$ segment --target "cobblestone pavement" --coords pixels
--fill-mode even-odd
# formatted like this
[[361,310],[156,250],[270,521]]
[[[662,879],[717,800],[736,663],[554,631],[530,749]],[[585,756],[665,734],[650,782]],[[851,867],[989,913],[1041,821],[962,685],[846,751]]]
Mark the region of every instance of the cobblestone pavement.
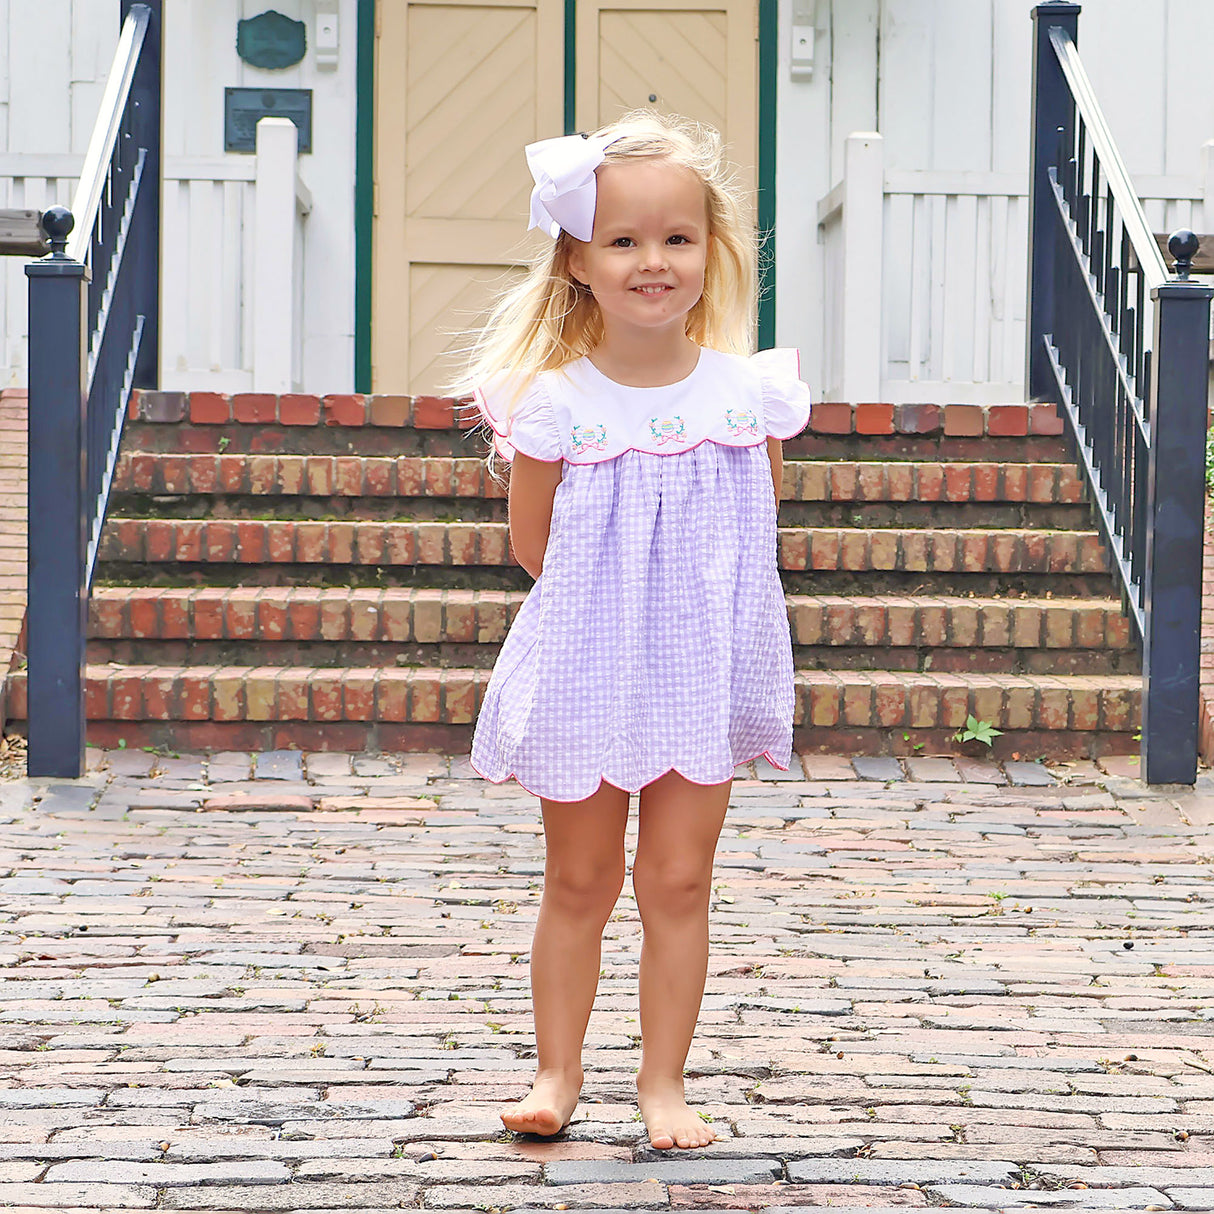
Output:
[[637,914],[627,891],[608,929],[600,996],[589,1031],[585,1099],[560,1142],[523,1140],[501,1133],[497,1104],[525,1093],[533,1064],[526,961],[543,863],[536,800],[512,785],[487,785],[460,758],[274,754],[168,757],[122,750],[98,755],[86,780],[0,783],[3,1000],[0,1004],[0,1205],[20,1211],[184,1210],[785,1209],[1214,1209],[1214,952],[1214,777],[1202,773],[1196,791],[1143,787],[1127,760],[1053,766],[813,757],[796,773],[740,772],[718,858],[713,909],[713,958],[688,1087],[724,1139],[697,1153],[651,1152],[635,1112]]

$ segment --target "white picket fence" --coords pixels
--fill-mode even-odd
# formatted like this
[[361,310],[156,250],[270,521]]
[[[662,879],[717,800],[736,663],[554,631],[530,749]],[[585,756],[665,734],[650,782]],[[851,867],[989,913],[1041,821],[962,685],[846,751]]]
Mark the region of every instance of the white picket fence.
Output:
[[[1023,400],[1027,279],[1027,173],[885,170],[881,135],[858,131],[846,139],[843,178],[818,205],[817,219],[823,254],[825,399],[851,401],[997,403]],[[1202,147],[1200,181],[1176,177],[1143,177],[1135,180],[1149,222],[1156,233],[1187,227],[1206,233],[1214,231],[1214,144],[1212,140]]]
[[[303,378],[304,243],[312,196],[298,175],[295,125],[286,119],[264,119],[259,124],[256,156],[166,159],[162,203],[161,386],[167,390],[188,390],[289,392],[300,388]],[[74,155],[0,154],[0,208],[46,208],[55,204],[70,206],[82,157]],[[0,332],[4,332],[8,386],[24,385],[27,331],[27,282],[20,257],[0,262]]]

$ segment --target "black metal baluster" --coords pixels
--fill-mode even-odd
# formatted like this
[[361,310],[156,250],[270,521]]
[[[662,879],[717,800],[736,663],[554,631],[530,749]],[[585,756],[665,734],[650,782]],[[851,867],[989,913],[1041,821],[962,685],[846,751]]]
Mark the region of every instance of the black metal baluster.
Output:
[[1134,365],[1137,391],[1144,404],[1148,396],[1149,369],[1143,355],[1147,353],[1145,346],[1145,278],[1140,265],[1136,272],[1136,297],[1134,340]]
[[[1114,363],[1112,379],[1112,409],[1110,421],[1110,474],[1109,478],[1110,508],[1115,530],[1122,531],[1125,525],[1124,440],[1124,418],[1125,396],[1119,362]],[[1108,292],[1105,309],[1113,311],[1108,320],[1115,333],[1116,329],[1120,294],[1120,267],[1110,260],[1106,272]],[[1111,250],[1114,244],[1113,229],[1111,225],[1108,246]],[[1112,209],[1110,205],[1110,223],[1112,223]]]
[[1099,161],[1093,146],[1089,182],[1086,192],[1089,201],[1088,210],[1088,226],[1087,248],[1089,260],[1088,269],[1098,295],[1101,291],[1100,274],[1101,257],[1099,250],[1099,239],[1101,232],[1101,212],[1102,193],[1099,187]]

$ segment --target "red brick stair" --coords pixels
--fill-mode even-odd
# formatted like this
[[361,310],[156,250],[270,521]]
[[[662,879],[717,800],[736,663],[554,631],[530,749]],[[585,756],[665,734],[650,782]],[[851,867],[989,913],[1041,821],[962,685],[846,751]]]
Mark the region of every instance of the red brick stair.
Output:
[[[497,650],[531,583],[509,554],[504,488],[486,475],[482,437],[438,398],[144,393],[130,421],[101,550],[100,581],[92,599],[88,710],[92,741],[208,749],[275,747],[465,750]],[[1004,729],[996,753],[1058,756],[1136,750],[1140,666],[1053,409],[1048,406],[831,405],[815,405],[810,430],[787,443],[779,548],[798,672],[797,748],[926,754],[957,749],[950,737],[970,714]],[[20,715],[25,688],[18,677],[12,691]]]

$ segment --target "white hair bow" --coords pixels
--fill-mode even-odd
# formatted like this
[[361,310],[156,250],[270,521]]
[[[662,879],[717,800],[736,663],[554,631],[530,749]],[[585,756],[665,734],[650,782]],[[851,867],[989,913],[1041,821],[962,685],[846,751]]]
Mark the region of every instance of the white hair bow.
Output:
[[592,234],[597,192],[595,170],[604,160],[606,148],[621,136],[582,136],[577,134],[543,140],[527,145],[525,149],[528,166],[536,183],[531,194],[529,228],[540,227],[555,239],[562,228],[580,241],[589,241]]

